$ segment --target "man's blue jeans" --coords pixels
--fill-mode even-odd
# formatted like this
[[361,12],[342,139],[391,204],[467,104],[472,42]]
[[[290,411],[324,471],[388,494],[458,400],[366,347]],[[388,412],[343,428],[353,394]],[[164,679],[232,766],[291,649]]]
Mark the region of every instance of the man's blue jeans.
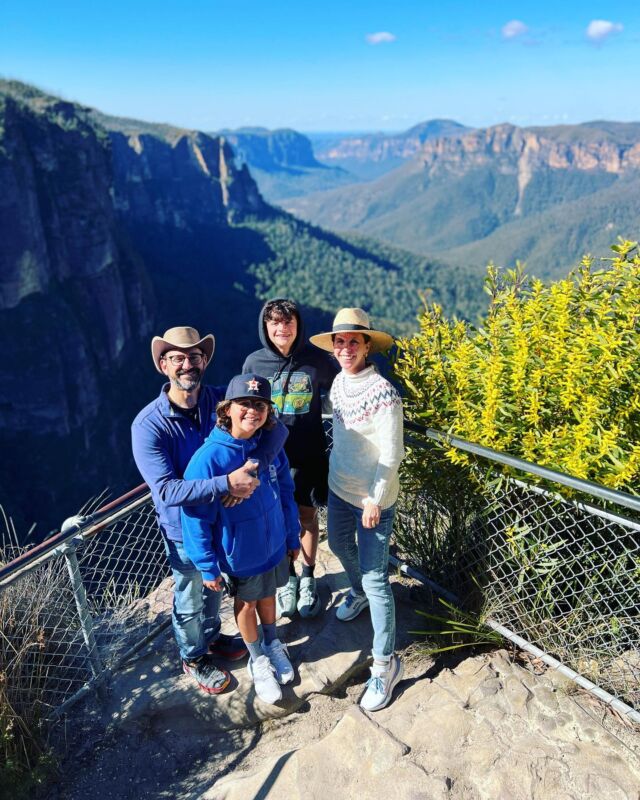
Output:
[[372,653],[374,657],[387,658],[393,654],[395,646],[395,604],[388,576],[389,544],[395,513],[395,505],[382,511],[379,524],[375,528],[365,529],[362,524],[363,509],[346,502],[330,491],[328,503],[328,540],[330,548],[340,561],[349,578],[353,591],[360,594],[365,593],[369,601],[374,634]]
[[189,660],[203,655],[207,652],[209,644],[218,637],[220,630],[220,619],[219,615],[221,592],[212,591],[204,587],[201,574],[185,553],[183,543],[165,539],[165,549],[172,571],[175,583],[172,620],[175,638],[182,658]]

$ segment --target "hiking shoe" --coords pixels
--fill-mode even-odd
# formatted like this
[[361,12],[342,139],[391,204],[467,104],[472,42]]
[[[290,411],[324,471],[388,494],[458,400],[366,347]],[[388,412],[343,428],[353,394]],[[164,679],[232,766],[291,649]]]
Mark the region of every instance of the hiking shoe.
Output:
[[217,667],[210,655],[206,654],[196,659],[182,660],[183,671],[195,679],[200,689],[209,694],[218,694],[224,691],[230,682],[230,676],[228,672]]
[[278,618],[284,616],[291,617],[295,614],[296,608],[298,585],[298,578],[295,576],[289,576],[287,584],[282,587],[277,589],[276,596],[276,609]]
[[394,687],[402,679],[404,668],[399,656],[393,654],[388,665],[373,664],[371,668],[371,676],[366,685],[366,690],[360,701],[360,707],[367,711],[376,711],[382,709],[390,702]]
[[273,704],[282,698],[282,692],[274,674],[275,670],[269,659],[265,654],[254,661],[250,659],[247,666],[247,670],[253,681],[255,690],[257,697],[267,703]]
[[208,653],[213,656],[219,658],[229,661],[236,661],[242,659],[248,652],[245,644],[240,635],[232,636],[226,634],[220,633],[217,639],[213,642],[209,644]]
[[316,589],[316,580],[313,576],[305,577],[300,578],[299,590],[300,588],[297,606],[298,611],[302,617],[313,617],[317,615],[321,609],[321,602]]
[[266,655],[275,671],[276,678],[279,684],[286,684],[291,682],[294,677],[294,670],[288,657],[288,651],[286,646],[279,639],[275,639],[268,645],[263,643],[262,648],[264,654]]
[[369,601],[365,594],[357,594],[350,590],[347,596],[341,605],[336,609],[336,616],[339,621],[350,621],[356,618],[363,610],[369,606]]

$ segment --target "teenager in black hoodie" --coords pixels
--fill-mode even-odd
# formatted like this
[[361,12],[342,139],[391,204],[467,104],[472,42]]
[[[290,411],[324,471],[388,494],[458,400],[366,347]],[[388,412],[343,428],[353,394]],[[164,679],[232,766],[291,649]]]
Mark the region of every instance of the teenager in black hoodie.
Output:
[[243,365],[243,373],[251,372],[268,378],[272,386],[272,401],[279,411],[281,421],[289,428],[289,435],[285,447],[295,486],[295,497],[301,522],[302,574],[299,583],[292,562],[288,584],[277,592],[277,607],[279,615],[292,616],[297,608],[301,616],[310,617],[320,612],[321,604],[316,588],[314,573],[318,536],[317,507],[326,503],[328,490],[327,485],[328,468],[327,445],[321,417],[321,395],[328,393],[338,368],[331,356],[306,342],[303,321],[296,303],[283,297],[266,302],[259,316],[258,331],[263,348],[250,354]]

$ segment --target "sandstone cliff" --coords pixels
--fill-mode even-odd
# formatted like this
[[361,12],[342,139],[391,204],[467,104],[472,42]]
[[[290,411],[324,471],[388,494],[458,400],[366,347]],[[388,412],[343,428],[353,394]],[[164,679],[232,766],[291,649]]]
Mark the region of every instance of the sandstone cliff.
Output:
[[[25,372],[19,386],[7,378],[0,386],[0,428],[65,434],[94,416],[100,404],[98,393],[100,378],[123,353],[129,341],[149,333],[154,301],[145,291],[146,277],[134,253],[122,240],[111,197],[112,183],[109,146],[106,136],[95,129],[74,105],[45,96],[23,97],[16,91],[0,95],[0,125],[2,129],[0,167],[3,195],[0,211],[0,233],[4,245],[0,253],[0,307],[2,323],[3,334],[12,339],[8,346]],[[0,366],[10,375],[17,363]]]
[[[579,132],[580,125],[542,129],[526,129],[504,124],[447,138],[432,139],[424,142],[415,163],[415,170],[422,169],[430,176],[442,174],[461,175],[471,170],[488,166],[501,173],[516,175],[518,192],[514,215],[520,215],[525,191],[535,173],[545,169],[608,173],[614,175],[621,175],[640,168],[640,129],[635,138],[620,141],[604,135],[598,136],[592,127]],[[569,130],[573,135],[567,136]]]
[[[3,345],[0,393],[0,429],[5,457],[0,467],[1,503],[21,522],[40,521],[51,527],[108,484],[117,491],[140,481],[130,457],[128,428],[135,413],[157,390],[147,344],[157,325],[184,324],[185,318],[166,320],[157,313],[179,300],[176,284],[184,265],[183,237],[206,231],[210,250],[220,232],[229,228],[229,221],[260,213],[265,206],[246,168],[236,169],[232,150],[224,140],[189,131],[107,131],[93,112],[14,82],[0,83],[0,178],[4,190],[0,206],[0,335]],[[162,248],[167,241],[179,242],[171,279],[157,282],[154,261],[145,258],[150,238]]]

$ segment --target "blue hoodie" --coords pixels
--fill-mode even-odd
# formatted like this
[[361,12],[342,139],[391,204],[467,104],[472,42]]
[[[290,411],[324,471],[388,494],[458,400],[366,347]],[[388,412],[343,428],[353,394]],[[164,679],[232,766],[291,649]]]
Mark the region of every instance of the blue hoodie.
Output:
[[[268,468],[261,468],[258,473],[260,484],[251,497],[232,507],[225,508],[219,499],[205,505],[181,507],[182,530],[185,551],[206,580],[214,580],[223,572],[241,578],[264,573],[279,563],[288,549],[298,549],[300,528],[298,513],[293,497],[294,486],[289,471],[289,464],[286,456],[282,450]],[[262,435],[261,430],[249,439],[236,439],[217,425],[192,458],[185,472],[185,480],[208,479],[215,475],[230,472],[242,465],[253,455]]]

